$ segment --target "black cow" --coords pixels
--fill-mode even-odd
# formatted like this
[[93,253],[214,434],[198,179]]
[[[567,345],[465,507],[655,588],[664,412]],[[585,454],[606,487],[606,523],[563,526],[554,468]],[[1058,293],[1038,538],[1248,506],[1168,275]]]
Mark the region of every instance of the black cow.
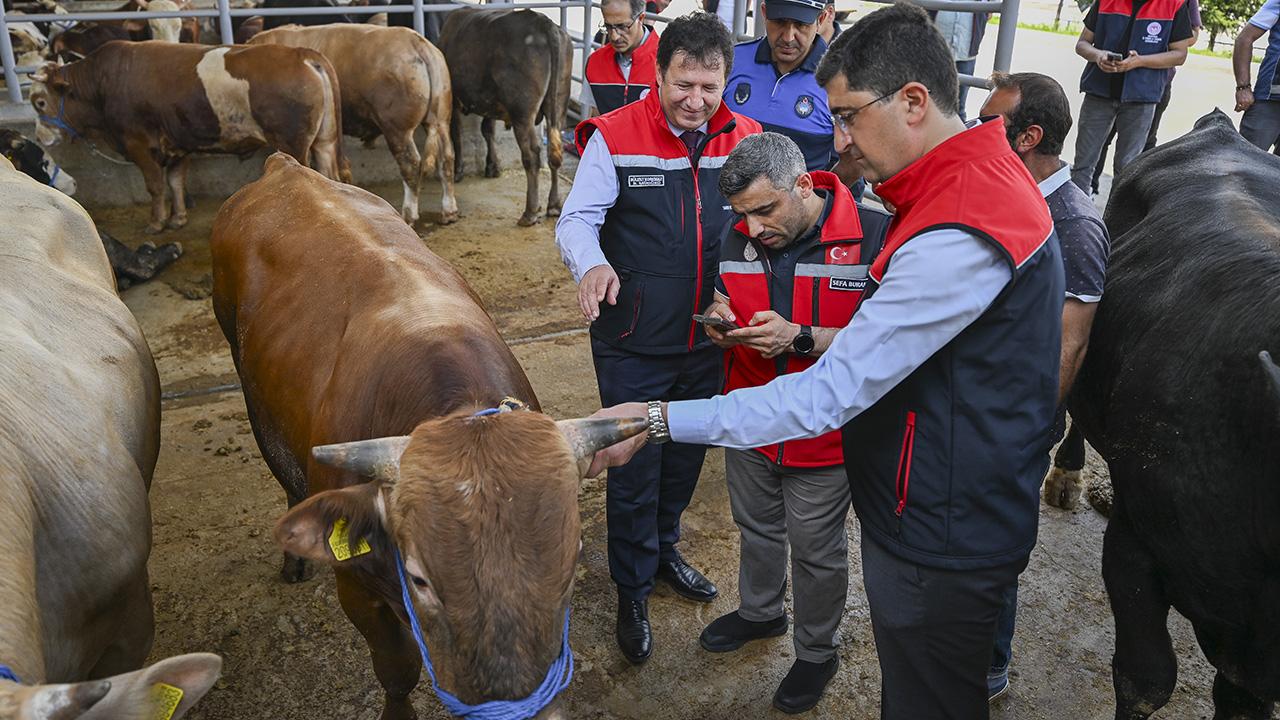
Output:
[[[135,251],[99,229],[100,237],[115,275],[117,288],[121,290],[149,280],[182,255],[182,246],[177,243],[167,243],[158,247],[148,241]],[[13,130],[0,129],[0,154],[9,160],[17,170],[44,184],[50,185],[71,197],[77,190],[75,179],[66,172],[37,144]]]
[[483,116],[481,128],[487,144],[485,177],[495,177],[500,173],[494,137],[494,119],[504,119],[515,133],[527,179],[526,207],[518,223],[525,227],[539,221],[538,177],[541,161],[541,144],[536,133],[536,124],[545,120],[550,186],[546,212],[548,216],[558,215],[562,204],[558,188],[558,172],[563,156],[560,128],[564,126],[570,89],[572,46],[569,35],[543,14],[526,9],[463,8],[449,12],[442,28],[440,46],[450,70],[454,100],[451,134],[456,153],[455,181],[462,181],[463,157],[461,138],[461,116],[464,112]]
[[1217,111],[1200,119],[1187,136],[1143,154],[1118,178],[1104,216],[1114,241],[1105,294],[1093,326],[1089,352],[1072,392],[1071,411],[1077,426],[1108,463],[1115,496],[1103,550],[1103,574],[1115,619],[1117,644],[1112,666],[1119,720],[1146,718],[1167,703],[1176,683],[1176,661],[1166,624],[1170,606],[1192,621],[1200,647],[1217,670],[1213,690],[1217,719],[1270,719],[1273,699],[1280,698],[1280,415],[1280,372],[1265,351],[1280,349],[1280,210],[1274,199],[1280,182],[1280,159],[1244,142],[1225,114]]

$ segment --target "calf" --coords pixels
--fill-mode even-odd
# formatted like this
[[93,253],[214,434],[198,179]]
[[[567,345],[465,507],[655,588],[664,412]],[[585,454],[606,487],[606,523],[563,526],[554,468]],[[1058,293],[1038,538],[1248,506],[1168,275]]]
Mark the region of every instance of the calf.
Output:
[[[275,534],[288,553],[286,579],[301,579],[299,557],[333,565],[342,609],[365,637],[385,696],[384,720],[416,718],[408,697],[418,681],[422,663],[405,622],[415,616],[426,629],[439,684],[467,703],[527,696],[548,673],[561,647],[580,539],[577,486],[595,450],[643,430],[642,421],[552,420],[540,412],[528,380],[469,286],[445,261],[431,253],[388,204],[370,193],[326,179],[278,153],[268,160],[263,178],[241,189],[220,208],[212,232],[213,307],[239,372],[253,430],[266,462],[287,493],[291,509],[279,522]],[[397,556],[403,556],[411,607],[402,602]],[[516,410],[477,416],[476,412],[501,405]],[[537,717],[556,716],[554,703]]]
[[[541,145],[534,126],[545,121],[548,164],[551,169],[546,215],[558,215],[562,204],[558,188],[558,172],[563,156],[560,128],[565,124],[572,60],[572,45],[569,36],[550,19],[532,10],[464,8],[450,12],[442,27],[440,45],[450,69],[455,104],[451,127],[454,148],[461,148],[461,114],[479,114],[484,118],[481,127],[487,146],[485,177],[495,177],[500,173],[494,136],[494,119],[503,119],[515,134],[527,180],[526,207],[518,222],[523,227],[539,222],[538,177],[541,161]],[[463,166],[460,154],[455,166],[455,180],[462,180]]]
[[[410,29],[349,24],[338,24],[313,27],[291,26],[268,31],[254,37],[251,44],[274,44],[309,48],[321,52],[333,64],[341,85],[344,131],[370,143],[382,134],[398,166],[405,186],[401,215],[411,225],[419,219],[419,196],[422,180],[428,172],[436,169],[443,187],[441,223],[455,222],[459,213],[453,191],[455,155],[449,132],[452,102],[449,74],[443,56],[432,44]],[[426,134],[421,155],[415,145],[414,133],[421,126]]]
[[25,176],[0,158],[0,332],[0,495],[0,659],[22,683],[0,680],[0,716],[34,720],[76,718],[108,719],[154,717],[153,686],[161,682],[183,692],[177,715],[189,709],[219,676],[220,660],[215,656],[184,656],[135,673],[152,648],[153,618],[147,563],[151,542],[148,492],[159,449],[160,387],[155,367],[138,323],[116,294],[109,266],[89,215],[70,198]]
[[65,66],[49,64],[33,75],[31,101],[38,115],[37,140],[48,147],[66,138],[102,143],[127,156],[142,172],[152,200],[151,222],[145,231],[153,233],[187,223],[185,189],[190,154],[216,152],[247,154],[267,145],[290,154],[335,179],[343,167],[339,81],[330,63],[318,51],[277,46],[215,47],[150,41],[108,43],[85,59]]

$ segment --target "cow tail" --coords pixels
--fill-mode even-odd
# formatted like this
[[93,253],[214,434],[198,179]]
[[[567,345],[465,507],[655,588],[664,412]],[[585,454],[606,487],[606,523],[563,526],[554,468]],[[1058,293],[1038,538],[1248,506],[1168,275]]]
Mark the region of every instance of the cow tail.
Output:
[[417,47],[429,87],[428,109],[423,121],[423,127],[426,133],[419,170],[419,182],[426,178],[429,172],[438,168],[442,180],[447,177],[450,184],[454,173],[455,153],[449,129],[453,106],[451,79],[442,54],[430,41],[418,37]]
[[553,170],[561,165],[563,156],[561,129],[565,123],[570,85],[568,75],[571,71],[572,57],[572,48],[563,30],[548,23],[549,75],[547,88],[540,111],[546,124],[548,163]]
[[318,58],[316,68],[324,77],[324,105],[327,111],[323,113],[317,138],[332,142],[334,149],[334,159],[336,163],[337,177],[332,178],[348,183],[352,183],[352,175],[343,147],[342,115],[340,85],[335,70],[327,58],[317,52]]

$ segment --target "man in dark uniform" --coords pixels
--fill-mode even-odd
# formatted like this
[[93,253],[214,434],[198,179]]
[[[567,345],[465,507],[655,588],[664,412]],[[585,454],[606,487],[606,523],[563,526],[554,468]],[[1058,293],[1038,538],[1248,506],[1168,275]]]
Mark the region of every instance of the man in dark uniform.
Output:
[[829,170],[834,162],[832,128],[826,93],[813,77],[827,45],[818,33],[819,25],[834,15],[834,7],[823,0],[765,0],[761,6],[761,15],[766,18],[766,36],[736,46],[733,70],[725,87],[724,100],[732,110],[757,120],[767,130],[783,134],[795,141],[805,156],[807,170]]

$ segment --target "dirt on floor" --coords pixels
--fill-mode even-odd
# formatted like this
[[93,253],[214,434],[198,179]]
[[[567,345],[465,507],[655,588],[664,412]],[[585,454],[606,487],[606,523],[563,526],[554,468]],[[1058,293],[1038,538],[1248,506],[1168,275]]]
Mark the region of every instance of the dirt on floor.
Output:
[[[284,495],[266,467],[254,442],[228,350],[214,320],[210,302],[209,229],[222,198],[200,197],[187,227],[158,239],[182,241],[186,254],[157,279],[123,293],[145,329],[164,387],[162,451],[151,492],[155,533],[150,565],[158,630],[152,660],[183,652],[211,651],[225,658],[223,677],[189,717],[207,720],[377,718],[383,701],[362,640],[338,607],[332,574],[323,569],[310,581],[288,586],[279,579],[280,554],[270,538],[272,525],[285,509]],[[578,669],[566,696],[571,717],[725,720],[783,717],[769,705],[772,694],[794,658],[789,637],[758,642],[732,654],[714,655],[701,651],[696,638],[707,622],[736,608],[737,533],[729,512],[721,452],[710,452],[694,501],[684,517],[683,553],[721,587],[713,605],[692,604],[660,589],[651,602],[656,651],[646,666],[631,667],[614,646],[615,598],[606,562],[603,480],[586,480],[581,489],[584,552],[576,580],[571,638]],[[456,188],[463,219],[453,226],[423,228],[424,243],[459,269],[479,294],[526,370],[546,411],[558,418],[587,415],[599,406],[585,326],[575,303],[575,287],[554,246],[553,222],[525,229],[516,226],[524,194],[523,173],[509,171],[497,179],[468,179]],[[1103,719],[1114,715],[1110,670],[1114,631],[1099,568],[1105,519],[1087,507],[1074,513],[1042,508],[1040,542],[1022,579],[1010,693],[996,703],[992,717],[1003,719]],[[842,628],[841,669],[812,718],[876,718],[880,680],[861,575],[856,520],[849,519],[850,584]],[[1181,667],[1179,688],[1159,718],[1209,718],[1212,675],[1185,621],[1174,615],[1170,623]],[[133,247],[142,242],[148,208],[90,209],[100,227]],[[425,681],[413,697],[423,719],[446,717]],[[399,185],[374,188],[399,208]],[[1086,472],[1100,479],[1106,471],[1094,455]],[[433,187],[423,192],[425,211],[439,195]]]

